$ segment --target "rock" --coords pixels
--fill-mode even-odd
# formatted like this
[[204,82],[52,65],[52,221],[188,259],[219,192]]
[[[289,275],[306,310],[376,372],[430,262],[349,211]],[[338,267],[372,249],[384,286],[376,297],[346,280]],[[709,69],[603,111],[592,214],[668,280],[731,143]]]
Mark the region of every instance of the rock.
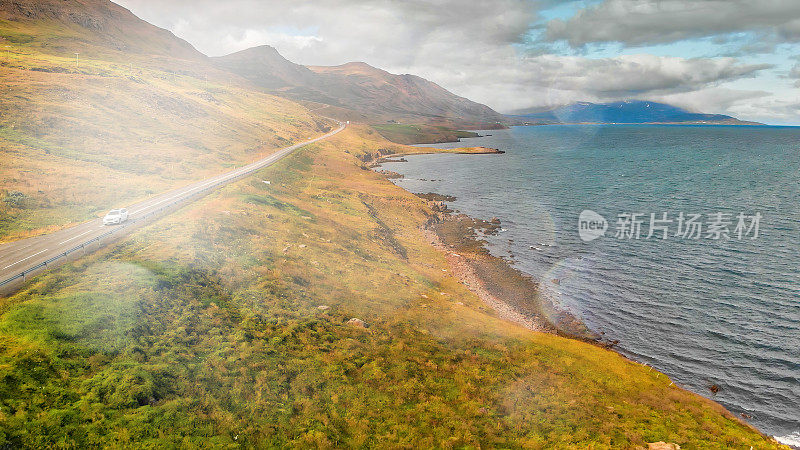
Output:
[[356,327],[363,328],[367,328],[367,324],[362,320],[358,318],[352,318],[346,323],[348,324]]
[[330,309],[330,306],[325,305],[321,305],[317,307],[319,308],[317,309],[324,311]]
[[714,384],[710,386],[709,389],[712,393],[717,394],[720,390],[721,389],[718,384]]
[[648,447],[647,450],[680,450],[681,447],[678,444],[661,442],[654,443],[647,443]]
[[495,217],[493,217],[490,221],[490,223],[497,225],[499,225],[501,222],[499,218]]

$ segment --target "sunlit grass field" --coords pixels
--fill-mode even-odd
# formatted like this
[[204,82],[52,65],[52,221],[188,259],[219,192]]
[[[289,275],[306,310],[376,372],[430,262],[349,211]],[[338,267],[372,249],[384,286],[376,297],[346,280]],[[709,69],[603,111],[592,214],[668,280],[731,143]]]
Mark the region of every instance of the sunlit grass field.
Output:
[[403,124],[393,123],[386,124],[377,124],[373,126],[382,136],[392,141],[403,144],[426,143],[451,142],[464,138],[476,137],[479,136],[476,132],[455,130],[444,126]]
[[[551,335],[530,332],[500,319],[452,276],[444,256],[425,241],[421,227],[432,213],[425,201],[404,191],[364,166],[371,155],[415,151],[389,143],[368,127],[353,126],[332,139],[302,150],[251,177],[228,186],[131,235],[120,244],[38,278],[14,296],[2,301],[0,324],[0,445],[37,447],[241,447],[562,448],[632,448],[659,441],[674,442],[685,448],[777,448],[712,402],[673,386],[667,377],[596,346]],[[347,323],[354,317],[366,321],[366,328]]]

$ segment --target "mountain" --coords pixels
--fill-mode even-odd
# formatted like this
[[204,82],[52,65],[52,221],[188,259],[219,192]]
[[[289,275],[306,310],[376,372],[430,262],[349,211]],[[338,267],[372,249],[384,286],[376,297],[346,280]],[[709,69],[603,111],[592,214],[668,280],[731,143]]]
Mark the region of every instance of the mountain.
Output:
[[261,46],[226,56],[212,59],[218,67],[234,73],[269,91],[296,100],[329,105],[339,113],[349,117],[356,116],[373,121],[414,121],[428,123],[450,123],[462,126],[495,126],[505,120],[504,116],[485,106],[456,95],[436,84],[418,76],[406,74],[396,75],[361,62],[355,62],[332,67],[298,65],[287,60],[270,46]]
[[362,63],[351,63],[335,67],[307,67],[287,61],[274,48],[267,46],[257,47],[220,58],[208,58],[188,43],[170,32],[143,21],[125,8],[107,0],[0,0],[0,20],[4,24],[0,33],[0,42],[5,41],[56,56],[74,58],[77,52],[81,58],[114,60],[137,67],[148,67],[217,80],[223,79],[233,82],[244,82],[243,78],[270,93],[304,103],[313,110],[326,106],[325,114],[353,120],[376,122],[399,121],[465,127],[490,127],[504,121],[505,117],[488,107],[455,95],[432,82],[413,75],[395,75]]
[[224,57],[212,58],[217,65],[242,76],[258,86],[268,90],[286,90],[298,86],[312,86],[319,89],[317,75],[304,66],[289,61],[281,56],[276,49],[270,46],[260,46],[241,51]]
[[680,123],[746,125],[761,125],[754,122],[746,122],[727,115],[696,113],[672,105],[649,101],[630,100],[617,102],[598,104],[586,102],[581,102],[550,109],[527,111],[521,111],[511,115],[515,122],[534,123],[619,123],[634,124],[657,123]]
[[[96,55],[106,54],[108,50],[130,54],[154,56],[185,60],[206,60],[205,56],[187,42],[178,38],[170,32],[145,22],[123,7],[106,0],[0,0],[0,20],[6,21],[2,38],[13,43],[33,44],[50,53],[71,55],[77,52],[87,55]],[[43,24],[47,24],[46,32],[41,34]]]

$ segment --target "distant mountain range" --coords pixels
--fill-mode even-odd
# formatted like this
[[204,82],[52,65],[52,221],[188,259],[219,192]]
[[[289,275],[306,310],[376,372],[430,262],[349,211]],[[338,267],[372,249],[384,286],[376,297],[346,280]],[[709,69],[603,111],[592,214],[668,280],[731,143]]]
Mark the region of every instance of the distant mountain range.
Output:
[[486,106],[456,95],[430,81],[412,74],[395,75],[362,62],[353,62],[334,67],[304,66],[288,61],[269,45],[249,49],[230,55],[212,59],[218,68],[232,72],[271,92],[296,100],[331,106],[334,112],[347,117],[374,122],[394,121],[432,123],[448,123],[463,127],[494,127],[507,120],[503,115]]
[[738,119],[727,115],[698,113],[667,104],[650,101],[630,100],[624,101],[598,104],[586,102],[580,102],[554,108],[522,111],[517,112],[508,116],[513,123],[522,124],[569,123],[634,124],[663,123],[688,124],[759,125],[759,123],[742,121]]

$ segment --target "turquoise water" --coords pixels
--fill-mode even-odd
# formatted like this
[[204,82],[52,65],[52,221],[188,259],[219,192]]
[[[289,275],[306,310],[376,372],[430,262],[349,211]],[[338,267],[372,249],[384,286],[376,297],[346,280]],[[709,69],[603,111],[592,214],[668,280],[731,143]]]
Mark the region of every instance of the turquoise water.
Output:
[[[383,164],[385,168],[406,175],[396,183],[412,192],[435,192],[457,196],[451,207],[478,218],[500,217],[504,231],[488,239],[491,251],[514,262],[515,266],[540,280],[544,292],[608,339],[619,340],[619,351],[668,374],[676,383],[717,401],[769,434],[800,445],[800,183],[800,128],[681,126],[573,126],[557,125],[486,131],[490,136],[437,147],[484,146],[506,150],[506,155],[424,155],[407,157],[408,162]],[[700,214],[705,226],[718,213],[729,214],[731,239],[708,239],[705,227],[699,239],[677,238],[679,213]],[[583,210],[594,210],[608,221],[609,229],[605,236],[587,243],[579,238],[578,218]],[[619,214],[642,214],[641,239],[615,238]],[[668,239],[647,238],[651,213],[670,219]],[[740,240],[735,232],[738,214],[745,214],[748,228],[759,213],[759,236],[753,240],[754,229]],[[715,396],[708,388],[714,384],[721,388]]]

